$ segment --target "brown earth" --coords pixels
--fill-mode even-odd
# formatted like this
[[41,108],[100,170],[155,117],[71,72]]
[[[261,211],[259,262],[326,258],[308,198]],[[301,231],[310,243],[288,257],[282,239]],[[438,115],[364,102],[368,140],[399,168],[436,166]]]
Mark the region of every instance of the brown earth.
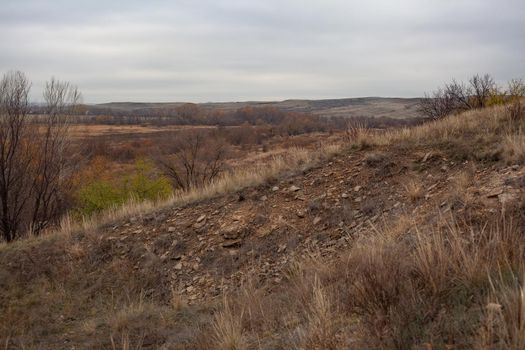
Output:
[[[458,163],[426,150],[419,150],[395,155],[379,152],[366,156],[364,152],[353,152],[348,155],[336,157],[329,162],[306,172],[274,183],[244,190],[238,193],[179,208],[171,208],[116,223],[105,229],[101,240],[107,241],[108,257],[133,263],[133,268],[139,270],[157,266],[166,290],[173,290],[191,302],[215,297],[238,287],[249,277],[270,291],[280,284],[290,262],[310,254],[329,256],[348,247],[355,238],[371,229],[404,216],[435,219],[435,209],[440,208],[444,214],[452,209],[465,210],[459,198],[451,197],[450,186],[454,186],[455,176],[472,171],[472,185],[465,189],[477,204],[484,203],[476,214],[483,216],[485,211],[500,210],[501,202],[516,197],[517,185],[524,181],[525,169],[502,167],[494,169],[472,170],[468,163]],[[407,178],[419,179],[422,190],[421,197],[411,201],[406,192]]]

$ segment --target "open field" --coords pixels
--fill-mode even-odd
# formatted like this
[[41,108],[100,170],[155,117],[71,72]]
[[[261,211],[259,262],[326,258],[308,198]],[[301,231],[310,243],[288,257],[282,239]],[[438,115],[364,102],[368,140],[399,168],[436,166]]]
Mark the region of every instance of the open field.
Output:
[[190,129],[213,128],[212,126],[198,126],[176,125],[169,125],[160,127],[149,125],[120,125],[94,124],[72,124],[69,128],[70,136],[74,138],[86,138],[100,136],[111,136],[126,135],[135,136],[143,134],[152,134],[160,132],[166,132],[186,130]]

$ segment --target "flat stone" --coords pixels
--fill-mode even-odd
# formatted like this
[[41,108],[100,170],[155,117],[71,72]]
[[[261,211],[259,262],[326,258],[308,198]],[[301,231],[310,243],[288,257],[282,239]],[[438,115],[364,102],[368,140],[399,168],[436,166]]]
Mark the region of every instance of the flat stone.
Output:
[[225,239],[233,240],[244,237],[250,233],[250,227],[247,226],[240,223],[236,223],[226,227],[221,230],[220,233]]
[[198,222],[193,225],[193,226],[195,229],[199,229],[203,227],[205,227],[203,226],[207,223],[204,221],[200,221],[202,222]]
[[503,189],[501,188],[494,190],[488,194],[487,193],[487,198],[491,198],[496,197],[503,193]]
[[229,240],[225,242],[222,243],[222,247],[227,248],[231,248],[236,247],[241,245],[242,240],[241,239],[237,239],[235,240]]

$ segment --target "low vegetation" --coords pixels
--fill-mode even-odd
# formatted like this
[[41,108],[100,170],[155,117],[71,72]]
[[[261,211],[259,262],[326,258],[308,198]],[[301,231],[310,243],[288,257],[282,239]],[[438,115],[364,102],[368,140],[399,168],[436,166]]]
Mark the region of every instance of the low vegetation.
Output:
[[[158,168],[145,161],[134,165],[135,171],[119,184],[100,181],[96,160],[83,178],[80,196],[89,215],[80,220],[61,219],[61,229],[52,234],[0,245],[0,338],[6,349],[56,348],[269,349],[439,349],[458,348],[481,349],[519,349],[525,346],[523,307],[525,233],[523,184],[525,108],[518,97],[505,104],[484,104],[460,113],[455,112],[418,126],[377,131],[356,123],[339,137],[339,143],[320,144],[314,148],[291,148],[245,167],[229,165],[217,138],[193,138],[174,146],[178,151],[159,152]],[[224,286],[232,282],[246,265],[254,271],[210,298],[188,295],[203,278],[190,274],[212,264],[221,268]],[[221,245],[206,246],[196,265],[187,263],[179,252],[191,242],[198,248],[219,236]],[[241,219],[232,208],[248,202],[256,209],[255,215]],[[282,274],[264,271],[286,253]],[[303,190],[287,179],[301,177],[310,187]],[[191,281],[181,293],[176,284],[188,276]],[[243,230],[225,230],[244,220]],[[343,167],[336,168],[334,164],[353,164],[360,171]],[[376,184],[385,184],[373,198],[372,186]],[[283,199],[281,203],[268,203],[270,195]],[[306,253],[297,248],[303,240],[309,248]],[[181,227],[190,229],[192,237],[183,236]],[[197,174],[190,182],[185,176],[193,171]],[[264,215],[272,209],[279,211],[277,216]],[[361,183],[352,182],[362,173]],[[298,202],[304,210],[294,210]],[[335,193],[338,185],[345,191]]]
[[488,107],[498,105],[502,105],[517,102],[525,96],[525,85],[522,80],[514,79],[508,82],[507,88],[503,89],[497,85],[493,77],[488,74],[482,75],[475,75],[466,83],[454,80],[450,83],[430,94],[427,94],[420,104],[420,111],[426,116],[432,119],[438,119],[453,113],[463,112],[468,110]]

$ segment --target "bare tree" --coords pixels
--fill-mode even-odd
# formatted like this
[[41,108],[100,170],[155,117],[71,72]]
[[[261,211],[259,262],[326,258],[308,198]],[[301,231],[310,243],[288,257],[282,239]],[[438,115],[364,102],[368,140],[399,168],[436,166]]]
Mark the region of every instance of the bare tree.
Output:
[[444,92],[445,96],[452,101],[455,112],[456,111],[468,110],[474,108],[471,97],[472,95],[472,88],[464,83],[463,82],[459,82],[454,79],[451,83],[445,85]]
[[512,102],[513,101],[519,100],[524,97],[525,97],[525,84],[522,79],[513,79],[508,82],[507,92],[506,90],[505,94],[508,100]]
[[40,156],[35,159],[36,178],[30,229],[34,233],[38,233],[48,224],[49,220],[57,219],[65,209],[64,207],[65,183],[72,173],[71,154],[69,154],[70,140],[68,136],[70,117],[79,104],[81,97],[77,88],[66,82],[61,82],[53,78],[46,85],[44,92],[45,113],[39,126],[38,141]]
[[38,116],[29,115],[30,109],[29,97],[30,83],[22,72],[10,72],[4,75],[0,83],[0,232],[5,240],[10,242],[26,231],[32,231],[37,234],[61,214],[61,199],[63,192],[61,187],[67,176],[67,117],[80,98],[78,91],[67,83],[63,83],[53,79],[46,85],[44,96],[46,107],[45,114]]
[[474,75],[469,81],[472,91],[473,106],[476,108],[482,108],[486,107],[489,100],[491,96],[496,95],[498,90],[495,82],[493,78],[488,74],[482,76],[478,75]]
[[489,74],[482,75],[475,75],[469,80],[468,84],[454,80],[450,83],[445,85],[443,89],[439,89],[429,95],[427,94],[420,104],[420,110],[423,115],[433,119],[438,119],[450,114],[477,108],[484,108],[496,97],[500,94],[497,86],[493,78]]
[[29,172],[31,166],[29,144],[29,132],[26,121],[30,110],[28,97],[30,88],[30,84],[25,76],[20,72],[10,72],[3,77],[0,83],[0,205],[0,229],[5,240],[10,242],[15,238],[20,226],[21,217],[28,201],[30,200],[31,184],[25,175]]
[[225,165],[224,157],[225,153],[224,143],[217,140],[211,140],[208,133],[200,131],[192,131],[180,136],[166,156],[162,157],[158,162],[164,174],[172,180],[174,187],[187,191],[193,188],[201,187],[210,183],[219,176],[224,169]]
[[438,89],[438,90],[432,93],[432,95],[425,94],[425,98],[420,102],[419,109],[422,114],[432,119],[439,119],[451,113],[455,110],[454,99],[442,89]]

